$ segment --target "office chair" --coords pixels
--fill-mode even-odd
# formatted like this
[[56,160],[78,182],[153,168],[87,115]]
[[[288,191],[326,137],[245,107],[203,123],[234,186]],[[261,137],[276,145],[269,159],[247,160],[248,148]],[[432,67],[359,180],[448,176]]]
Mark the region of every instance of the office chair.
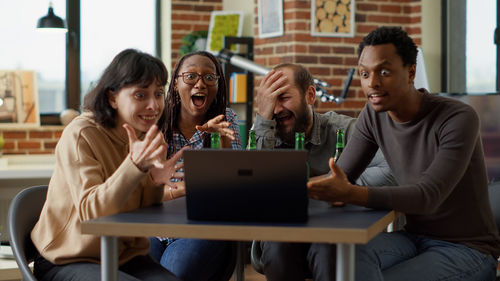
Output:
[[255,271],[259,273],[264,274],[264,267],[263,263],[261,259],[262,253],[261,245],[261,241],[256,240],[252,241],[252,242],[250,254],[251,263]]
[[38,220],[42,208],[46,199],[47,189],[47,185],[42,185],[40,186],[35,186],[24,189],[15,196],[10,205],[8,215],[10,242],[14,256],[22,275],[22,280],[32,281],[36,281],[36,279],[29,267],[29,263],[33,261],[38,252],[31,241],[30,235],[31,231]]

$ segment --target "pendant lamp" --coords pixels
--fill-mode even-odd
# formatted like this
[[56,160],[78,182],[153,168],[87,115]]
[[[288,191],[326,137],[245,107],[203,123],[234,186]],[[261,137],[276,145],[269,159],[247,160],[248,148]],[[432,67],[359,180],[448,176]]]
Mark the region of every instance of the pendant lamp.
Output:
[[37,30],[42,31],[67,32],[66,24],[65,23],[63,19],[54,14],[53,8],[52,6],[52,2],[49,3],[48,13],[47,15],[39,19],[37,25]]

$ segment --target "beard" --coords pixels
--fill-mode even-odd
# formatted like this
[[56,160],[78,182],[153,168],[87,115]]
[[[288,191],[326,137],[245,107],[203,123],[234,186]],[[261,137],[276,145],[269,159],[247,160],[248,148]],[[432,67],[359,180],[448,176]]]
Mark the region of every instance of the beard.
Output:
[[[277,136],[286,144],[293,147],[295,143],[295,132],[305,132],[307,127],[310,125],[311,116],[312,114],[310,110],[307,109],[308,105],[304,102],[302,102],[300,110],[295,113],[289,110],[285,109],[277,115],[274,116],[274,119],[277,120],[277,127],[276,125],[277,132]],[[287,116],[290,115],[294,117],[295,121],[293,127],[288,127],[284,125],[278,121],[280,116]]]

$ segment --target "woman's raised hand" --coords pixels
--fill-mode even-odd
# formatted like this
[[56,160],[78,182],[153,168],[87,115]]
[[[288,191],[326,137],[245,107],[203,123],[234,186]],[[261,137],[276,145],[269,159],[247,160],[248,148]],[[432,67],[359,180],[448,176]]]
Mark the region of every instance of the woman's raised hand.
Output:
[[164,140],[163,134],[158,131],[157,125],[151,126],[147,132],[143,140],[138,139],[133,128],[129,124],[124,124],[123,126],[127,133],[129,141],[129,153],[132,161],[142,172],[148,172],[153,167],[162,168],[164,164],[163,163],[166,156],[167,145]]
[[208,133],[219,132],[221,136],[222,137],[229,138],[229,139],[234,141],[235,139],[235,132],[231,129],[229,129],[230,123],[226,121],[224,121],[224,115],[221,114],[211,119],[204,124],[202,125],[196,125],[196,129],[200,131],[203,131]]
[[183,162],[177,163],[182,156],[183,151],[190,146],[185,146],[180,150],[175,153],[171,158],[165,161],[162,161],[162,166],[160,167],[155,166],[151,170],[151,175],[153,179],[156,184],[162,184],[167,185],[172,188],[176,190],[176,183],[170,181],[173,179],[183,180],[184,176],[184,172],[177,171],[184,167]]

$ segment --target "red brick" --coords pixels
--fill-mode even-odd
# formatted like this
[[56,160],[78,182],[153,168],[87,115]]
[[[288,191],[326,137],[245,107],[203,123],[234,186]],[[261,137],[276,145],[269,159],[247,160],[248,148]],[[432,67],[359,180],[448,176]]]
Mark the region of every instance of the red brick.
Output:
[[375,25],[357,25],[356,30],[357,28],[357,32],[365,35],[370,32],[377,28],[377,26]]
[[354,36],[356,37],[348,38],[342,38],[344,39],[343,42],[346,43],[354,44],[359,45],[359,43],[363,40],[363,36]]
[[310,25],[305,23],[307,22],[293,22],[285,24],[285,30],[294,30],[292,31],[301,30],[308,30],[309,26]]
[[193,5],[183,4],[176,4],[172,3],[171,9],[173,10],[171,11],[177,11],[175,12],[184,11],[190,11],[194,10],[194,6]]
[[310,20],[311,15],[309,11],[301,12],[303,11],[296,11],[292,12],[284,12],[284,18],[285,22],[289,20],[297,19],[301,19]]
[[367,15],[358,13],[355,15],[355,19],[356,23],[362,22],[366,22],[366,16]]
[[401,13],[402,9],[402,7],[398,5],[382,5],[380,6],[380,10],[381,12],[394,13]]
[[327,76],[331,75],[331,72],[329,67],[309,67],[309,71],[312,75],[316,76],[317,75],[322,75]]
[[383,23],[387,23],[390,22],[391,17],[383,15],[368,15],[367,18],[367,22]]
[[298,45],[293,45],[293,52],[302,53],[307,53],[307,46],[305,45],[300,45],[296,44]]
[[310,56],[300,55],[295,57],[295,62],[298,63],[313,64],[317,64],[318,62],[318,58],[315,56]]
[[357,12],[366,11],[378,11],[378,6],[377,4],[367,3],[357,3],[356,6],[356,10]]
[[356,54],[356,57],[349,57],[345,58],[344,63],[345,66],[350,66],[357,67],[358,63],[358,58]]
[[21,149],[37,149],[41,148],[41,143],[36,141],[19,141],[18,144],[18,148]]
[[341,43],[343,39],[344,38],[338,37],[315,37],[318,39],[315,41],[319,42],[324,43]]
[[44,149],[55,149],[55,148],[57,144],[57,140],[56,142],[52,142],[52,141],[50,142],[44,142],[44,146],[43,144]]
[[269,58],[269,64],[270,66],[274,66],[280,64],[282,61],[282,57],[278,56],[274,57]]
[[283,6],[284,10],[293,9],[297,8],[300,9],[308,9],[312,6],[311,5],[309,1],[284,1]]
[[38,138],[42,138],[51,139],[53,137],[53,133],[49,131],[30,131],[29,134],[29,138],[31,139]]
[[3,134],[4,139],[26,139],[27,135],[27,133],[26,132],[16,131],[4,131]]
[[62,132],[63,131],[55,131],[54,134],[54,138],[59,139],[61,138]]
[[274,53],[273,47],[267,47],[263,48],[255,49],[255,54],[258,55],[269,55]]
[[286,45],[278,45],[280,46],[276,46],[275,49],[276,54],[282,54],[286,53],[288,48],[287,47]]
[[421,17],[419,16],[415,16],[417,17],[411,17],[410,22],[412,23],[416,23],[420,24],[421,22]]
[[312,53],[320,53],[324,54],[326,53],[330,53],[331,49],[331,47],[330,46],[320,45],[313,45],[309,46],[309,52]]
[[177,30],[175,31],[184,30],[192,30],[192,25],[188,24],[173,23],[172,26],[172,30]]
[[310,33],[295,33],[297,34],[293,34],[292,37],[294,41],[305,42],[311,43],[312,42],[317,42],[318,38],[316,37],[311,37]]
[[336,54],[354,54],[354,47],[333,47],[333,53]]
[[189,21],[199,21],[201,20],[201,16],[198,14],[194,14],[178,13],[174,13],[176,14],[172,14],[172,21],[180,20]]
[[338,75],[344,77],[346,77],[349,69],[348,68],[344,68],[336,67],[338,68],[334,68],[333,73],[334,75]]
[[331,64],[338,65],[342,64],[342,59],[341,57],[331,56],[321,56],[320,59],[320,63],[323,64]]
[[332,78],[328,79],[324,78],[326,79],[322,79],[326,82],[333,86],[333,87],[337,87],[342,85],[342,80],[337,78]]
[[392,23],[399,23],[404,24],[409,23],[411,22],[411,18],[406,16],[393,16],[392,15],[390,23],[391,22]]
[[207,24],[198,24],[193,26],[193,30],[208,30],[209,26],[208,22]]
[[11,149],[15,149],[15,142],[7,141],[4,144],[4,145],[2,149],[4,150],[9,149],[9,150]]

